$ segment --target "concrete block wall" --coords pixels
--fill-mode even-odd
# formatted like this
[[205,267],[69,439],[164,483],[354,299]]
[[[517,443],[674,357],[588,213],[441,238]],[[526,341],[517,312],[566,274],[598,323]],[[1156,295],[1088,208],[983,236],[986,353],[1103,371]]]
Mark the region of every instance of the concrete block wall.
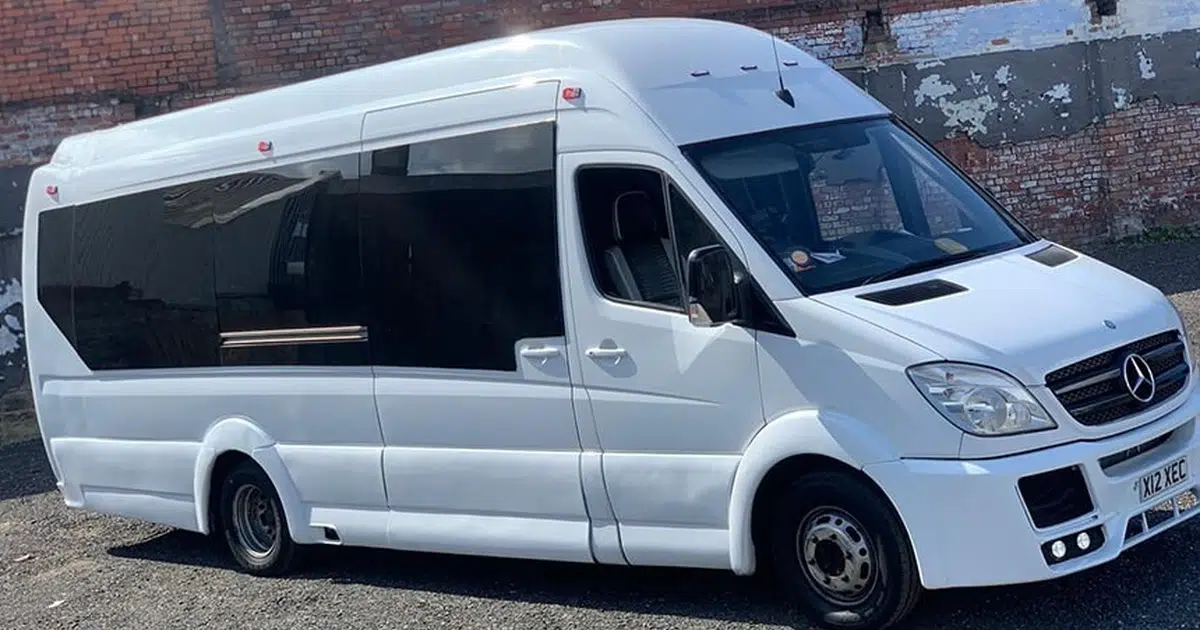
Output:
[[776,33],[815,54],[888,104],[998,195],[1021,218],[1046,236],[1074,245],[1094,243],[1159,226],[1200,223],[1200,0],[539,0],[289,0],[6,0],[0,13],[0,373],[10,385],[22,371],[18,256],[21,207],[29,168],[47,159],[61,137],[269,87],[457,44],[545,26],[622,17],[685,15],[741,22]]

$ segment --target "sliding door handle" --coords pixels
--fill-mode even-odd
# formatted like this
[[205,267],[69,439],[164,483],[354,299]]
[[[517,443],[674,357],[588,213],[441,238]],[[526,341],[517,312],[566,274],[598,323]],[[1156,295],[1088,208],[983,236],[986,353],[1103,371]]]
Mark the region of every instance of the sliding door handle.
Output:
[[525,346],[520,349],[519,354],[523,357],[534,362],[540,366],[545,366],[553,358],[560,356],[562,352],[560,348],[553,346]]
[[585,351],[586,355],[594,359],[610,358],[619,359],[627,355],[626,349],[617,347],[592,347]]
[[540,347],[523,347],[520,351],[521,356],[528,358],[534,358],[547,359],[559,356],[561,352],[559,348],[551,346],[542,346]]

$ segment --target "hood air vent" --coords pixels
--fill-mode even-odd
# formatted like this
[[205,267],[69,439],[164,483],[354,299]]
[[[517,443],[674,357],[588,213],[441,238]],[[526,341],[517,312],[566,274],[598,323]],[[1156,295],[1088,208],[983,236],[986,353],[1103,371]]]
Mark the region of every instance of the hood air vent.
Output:
[[1077,255],[1063,248],[1056,245],[1049,245],[1049,246],[1027,255],[1030,259],[1050,267],[1055,267],[1075,259]]
[[890,306],[898,306],[915,303],[966,291],[966,288],[956,284],[942,280],[936,279],[877,292],[861,294],[855,297]]

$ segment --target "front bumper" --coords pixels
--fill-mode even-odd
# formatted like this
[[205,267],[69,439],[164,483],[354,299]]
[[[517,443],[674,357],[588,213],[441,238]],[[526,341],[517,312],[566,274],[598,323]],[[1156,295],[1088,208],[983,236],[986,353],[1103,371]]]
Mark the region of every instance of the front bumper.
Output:
[[[1196,389],[1181,405],[1159,420],[1130,432],[1105,440],[1075,443],[1011,457],[960,461],[907,459],[871,465],[865,469],[892,500],[906,526],[916,554],[923,585],[928,589],[1015,584],[1051,579],[1103,564],[1135,545],[1200,513],[1195,504],[1200,492],[1200,477],[1193,467],[1200,466],[1200,433],[1195,429],[1200,411],[1200,389]],[[1076,465],[1082,475],[1081,491],[1072,496],[1091,499],[1085,510],[1050,510],[1069,520],[1046,524],[1046,510],[1031,509],[1018,484],[1019,479]],[[1145,474],[1158,470],[1182,457],[1188,462],[1188,479],[1142,502],[1134,485]],[[1101,460],[1146,443],[1154,447],[1117,464]],[[1064,561],[1055,561],[1046,551],[1054,540],[1065,540],[1069,552]],[[1088,529],[1094,542],[1083,552],[1074,543],[1076,534]],[[1042,486],[1042,497],[1053,495],[1053,487]]]

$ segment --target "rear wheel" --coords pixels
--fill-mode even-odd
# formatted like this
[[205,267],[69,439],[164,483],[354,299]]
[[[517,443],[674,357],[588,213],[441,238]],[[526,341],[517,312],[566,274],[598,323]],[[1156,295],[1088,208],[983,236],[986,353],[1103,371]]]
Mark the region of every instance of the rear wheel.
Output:
[[270,479],[262,469],[253,462],[248,460],[237,464],[223,480],[220,495],[220,516],[224,540],[236,562],[246,572],[257,575],[281,575],[293,569],[300,560],[300,547],[290,537],[282,503]]
[[865,483],[848,474],[837,472],[817,472],[804,475],[783,488],[772,505],[769,543],[772,565],[786,592],[812,620],[825,628],[844,630],[882,630],[905,618],[915,605],[921,590],[914,556],[902,524],[881,496]]

